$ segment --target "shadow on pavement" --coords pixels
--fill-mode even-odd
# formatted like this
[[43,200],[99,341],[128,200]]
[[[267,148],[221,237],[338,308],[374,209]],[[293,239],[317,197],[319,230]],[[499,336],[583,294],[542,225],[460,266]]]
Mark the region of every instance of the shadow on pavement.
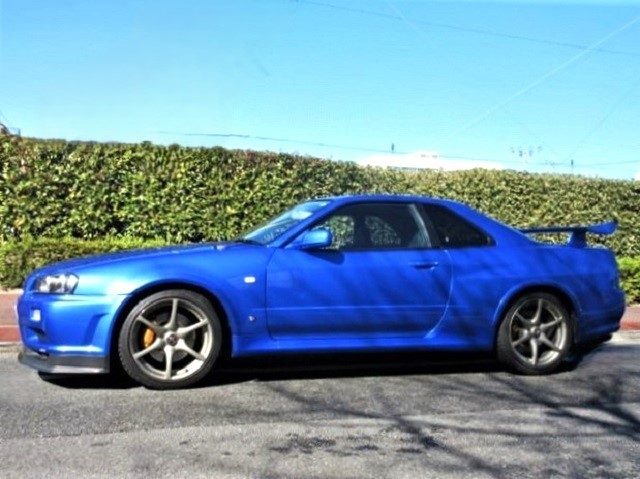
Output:
[[[357,354],[328,354],[277,356],[225,359],[211,374],[193,388],[200,388],[241,383],[251,381],[278,381],[312,379],[373,377],[419,375],[468,374],[504,371],[502,366],[496,362],[490,353],[437,353],[395,352],[397,353]],[[47,382],[62,387],[72,389],[126,389],[140,387],[119,368],[107,375],[54,375],[39,373],[40,377]],[[577,357],[563,364],[558,373],[573,369],[577,366],[582,356]]]
[[[234,384],[256,380],[261,381],[394,376],[481,373],[503,371],[502,366],[497,363],[492,353],[446,352],[386,352],[382,353],[320,353],[311,355],[259,356],[247,358],[220,358],[220,363],[211,374],[192,387],[197,388]],[[41,378],[47,382],[61,387],[72,389],[128,389],[140,386],[129,378],[118,363],[111,361],[112,372],[107,375],[54,375],[43,373],[38,373]],[[586,344],[582,344],[558,369],[554,374],[570,371],[576,368],[585,356],[597,349],[611,337],[607,336]]]
[[[532,378],[506,374],[490,355],[417,353],[314,355],[226,360],[199,388],[203,388],[257,381],[265,382],[259,389],[265,399],[281,406],[265,407],[267,421],[291,421],[302,425],[307,418],[358,419],[379,426],[380,443],[372,433],[348,431],[342,435],[320,434],[313,429],[296,432],[269,444],[269,454],[288,459],[322,450],[338,461],[343,453],[342,444],[353,445],[347,454],[363,456],[393,447],[395,460],[376,466],[379,477],[394,477],[398,461],[421,460],[421,466],[437,477],[439,472],[467,476],[469,472],[491,478],[528,477],[638,477],[631,470],[637,462],[636,445],[640,439],[640,418],[637,413],[640,373],[636,367],[628,370],[617,365],[618,353],[625,352],[624,360],[633,359],[640,346],[620,343],[608,346],[602,355],[590,355],[599,345],[589,344],[563,366],[556,378]],[[54,383],[66,388],[104,388],[119,389],[135,387],[130,381],[116,375],[57,378]],[[210,425],[206,418],[216,416],[215,406],[236,394],[245,397],[241,388],[234,392],[205,395],[197,421]],[[386,388],[385,381],[365,381],[345,387],[338,381],[312,385],[296,383],[296,379],[354,378],[364,377],[383,378],[393,376],[403,377]],[[527,462],[522,463],[488,455],[476,442],[484,442],[489,446],[514,447]],[[434,414],[440,400],[459,405],[442,411],[462,411],[462,415]],[[495,420],[480,420],[477,413],[493,409]],[[591,369],[589,359],[602,362],[606,367]],[[579,365],[583,357],[585,362],[575,374],[563,374]],[[533,471],[523,468],[534,461],[541,468]],[[245,404],[241,402],[236,414],[247,415]],[[454,436],[467,438],[458,442],[450,439]],[[166,401],[159,396],[151,400],[160,403]],[[367,403],[357,397],[361,391]],[[550,458],[549,462],[540,461],[539,457]],[[240,476],[245,469],[234,470]]]
[[43,373],[38,372],[38,375],[43,381],[61,387],[72,389],[130,389],[140,386],[122,373],[93,375],[86,375],[82,374],[74,375],[62,375]]

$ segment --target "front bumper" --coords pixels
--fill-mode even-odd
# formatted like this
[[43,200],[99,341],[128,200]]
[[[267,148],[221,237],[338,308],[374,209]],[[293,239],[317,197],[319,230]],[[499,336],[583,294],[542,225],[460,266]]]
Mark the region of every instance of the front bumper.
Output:
[[24,347],[20,352],[18,358],[19,362],[25,365],[33,368],[41,372],[55,374],[100,374],[109,372],[109,358],[98,356],[56,356],[43,353],[39,353]]
[[91,374],[108,372],[111,341],[117,316],[127,297],[123,295],[66,295],[42,294],[26,291],[18,300],[17,309],[19,327],[24,349],[19,356],[20,362],[39,371],[55,374],[80,373]]

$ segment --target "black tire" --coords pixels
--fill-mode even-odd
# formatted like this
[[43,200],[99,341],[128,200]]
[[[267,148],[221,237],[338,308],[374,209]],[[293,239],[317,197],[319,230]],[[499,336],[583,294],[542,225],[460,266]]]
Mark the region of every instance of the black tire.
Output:
[[[173,289],[159,292],[142,299],[128,314],[120,330],[118,341],[118,355],[123,368],[127,375],[140,384],[153,389],[176,389],[192,386],[210,373],[219,355],[222,342],[222,329],[219,317],[209,301],[201,295],[188,290]],[[148,338],[152,338],[151,344],[147,344]]]
[[[498,330],[496,349],[498,358],[501,363],[514,372],[527,375],[540,375],[550,373],[557,369],[573,349],[573,327],[570,314],[557,297],[551,294],[542,292],[536,292],[522,295],[513,303],[504,316]],[[538,322],[534,321],[538,315]]]

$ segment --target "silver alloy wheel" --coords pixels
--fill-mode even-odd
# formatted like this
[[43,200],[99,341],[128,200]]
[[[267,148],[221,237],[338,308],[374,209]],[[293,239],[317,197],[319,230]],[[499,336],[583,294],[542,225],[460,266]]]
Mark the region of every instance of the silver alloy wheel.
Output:
[[134,318],[134,325],[129,335],[129,348],[133,359],[143,372],[154,378],[166,381],[176,381],[190,377],[200,370],[211,353],[214,343],[214,335],[212,326],[205,313],[200,307],[184,298],[163,298],[149,305]]
[[568,338],[568,328],[567,319],[560,309],[553,303],[542,298],[533,298],[522,303],[512,316],[509,329],[510,333],[510,342],[512,349],[516,356],[526,363],[534,367],[543,367],[555,361],[562,353],[566,346]]

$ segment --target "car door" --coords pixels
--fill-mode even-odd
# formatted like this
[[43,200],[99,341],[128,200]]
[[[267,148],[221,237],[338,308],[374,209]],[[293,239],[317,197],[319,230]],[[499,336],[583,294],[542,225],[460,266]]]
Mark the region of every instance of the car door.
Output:
[[424,336],[443,316],[448,300],[451,281],[451,268],[447,251],[435,248],[416,205],[398,202],[367,202],[343,206],[310,228],[329,228],[333,235],[333,244],[326,249],[308,250],[297,249],[295,240],[289,247],[277,249],[267,268],[267,321],[270,334],[277,339],[301,339],[411,337]]
[[514,283],[514,271],[525,266],[513,264],[513,257],[505,252],[504,248],[496,249],[494,239],[486,232],[468,218],[462,216],[444,205],[424,203],[420,207],[427,229],[433,233],[442,249],[448,252],[453,272],[452,293],[448,306],[446,327],[453,335],[469,339],[485,335],[488,330],[489,322],[493,320],[498,303]]

